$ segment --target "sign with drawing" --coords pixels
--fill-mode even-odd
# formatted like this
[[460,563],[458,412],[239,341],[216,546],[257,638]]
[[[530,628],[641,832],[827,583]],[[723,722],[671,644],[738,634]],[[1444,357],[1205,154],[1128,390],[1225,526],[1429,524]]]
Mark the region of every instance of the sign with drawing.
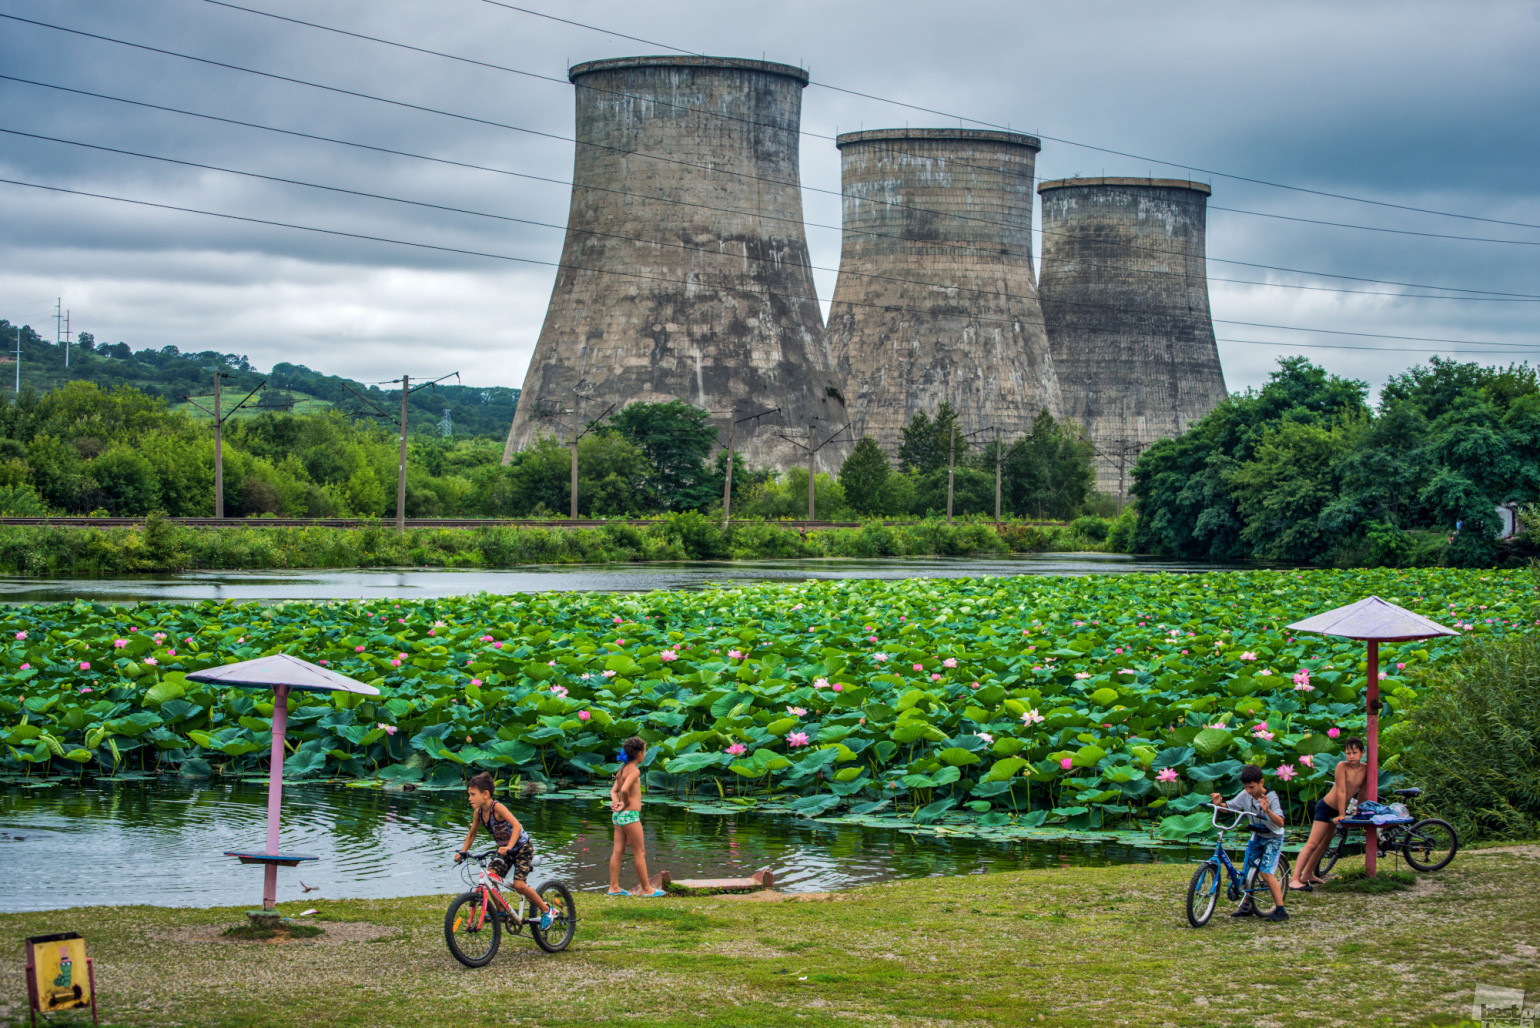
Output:
[[87,1006],[91,1006],[94,1023],[96,1015],[92,961],[86,955],[85,940],[75,932],[26,938],[27,977],[30,1005],[34,1025],[37,1012],[50,1013]]

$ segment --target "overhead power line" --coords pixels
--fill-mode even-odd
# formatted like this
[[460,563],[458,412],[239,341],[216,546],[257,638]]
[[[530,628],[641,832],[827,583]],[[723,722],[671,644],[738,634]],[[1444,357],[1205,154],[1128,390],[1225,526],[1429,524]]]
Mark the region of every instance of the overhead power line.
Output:
[[[0,79],[52,90],[219,123],[382,154],[573,188],[570,180],[424,154],[144,101],[0,73]],[[1411,289],[1441,290],[1469,295],[1448,299],[1485,299],[1511,301],[1540,301],[1540,294],[1507,292],[1366,277],[1223,258],[1209,254],[1206,261],[1262,270]],[[598,186],[584,186],[590,190],[724,213],[751,214],[759,219],[843,232],[841,226],[780,217],[772,214],[746,211]],[[1210,281],[1230,281],[1283,288],[1318,289],[1351,293],[1361,290],[1338,290],[1331,287],[1284,283],[1258,283],[1210,277]],[[899,239],[883,233],[860,232],[870,238]],[[1146,248],[1145,252],[1185,255],[1185,251],[1157,251]],[[977,247],[958,247],[976,251]],[[1385,294],[1403,296],[1411,294]]]
[[[680,281],[664,277],[585,266],[407,240],[213,211],[159,202],[142,200],[0,177],[0,183],[58,193],[107,200],[136,206],[194,214],[238,222],[307,232],[363,241],[405,246],[439,252],[540,266],[678,285]],[[1540,352],[1540,345],[1491,343],[1487,341],[1451,339],[1360,332],[1213,319],[1217,323],[1291,331],[1422,342],[1445,342],[1455,345],[1487,348],[1467,351],[1441,350],[1436,352]],[[742,290],[792,300],[817,300],[817,296],[802,296],[763,290]],[[850,306],[894,311],[889,305],[849,302]],[[1011,323],[1014,319],[977,316],[974,321]],[[922,310],[898,308],[899,312],[930,313]],[[1259,341],[1256,345],[1278,345]],[[1100,305],[1074,304],[1079,307]]]
[[[1540,224],[1485,217],[1398,203],[1284,183],[1138,154],[1038,132],[1033,132],[1038,138],[1111,155],[1129,158],[1200,174],[1274,188],[1408,212],[1531,229],[1540,229]],[[935,108],[931,108],[810,79],[810,86],[989,128],[1006,131],[1015,131],[1009,126]],[[497,0],[481,0],[489,5],[548,20],[688,55],[702,57],[707,55],[661,42],[655,41]]]
[[[628,156],[632,156],[768,184],[796,188],[843,199],[851,195],[839,190],[805,185],[797,181],[757,175],[654,153],[601,144],[556,133],[420,104],[254,68],[1,12],[0,18],[193,62],[433,115],[440,116]],[[1310,219],[1230,208],[1214,208],[1225,212],[1310,223],[1339,228],[1492,244],[1540,246],[1540,240],[1530,241],[1421,232]],[[863,201],[924,214],[944,214],[953,219],[1001,227],[1009,224],[1001,220],[954,212],[945,212],[866,195]],[[433,51],[285,17],[277,16],[282,20],[441,56],[453,56]],[[549,76],[473,61],[477,64],[551,81]],[[214,0],[205,1],[258,14],[263,12]]]

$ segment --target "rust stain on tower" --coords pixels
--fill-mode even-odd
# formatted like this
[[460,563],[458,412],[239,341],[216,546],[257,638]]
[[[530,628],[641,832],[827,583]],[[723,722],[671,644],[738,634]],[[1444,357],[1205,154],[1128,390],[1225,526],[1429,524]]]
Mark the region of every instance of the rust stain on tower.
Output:
[[[806,466],[801,451],[780,435],[821,440],[846,422],[842,384],[831,355],[812,280],[804,231],[798,166],[801,96],[808,74],[795,66],[747,59],[669,56],[592,61],[569,69],[576,94],[576,146],[571,207],[561,265],[505,449],[504,462],[540,435],[565,433],[541,417],[542,410],[578,410],[582,419],[596,415],[611,403],[687,401],[713,412],[713,420],[725,429],[729,412],[781,407],[782,418],[738,427],[738,444],[751,466]],[[819,454],[819,470],[836,470],[846,446],[830,445]]]
[[1137,178],[1085,178],[1044,182],[1038,187],[1043,203],[1041,299],[1067,416],[1083,422],[1097,450],[1097,489],[1111,494],[1125,494],[1136,455],[1158,439],[1178,436],[1227,396],[1209,309],[1205,253],[1207,185],[1190,181]]
[[830,342],[849,384],[855,435],[872,435],[889,452],[897,451],[902,428],[917,411],[932,414],[943,401],[951,401],[967,430],[998,426],[1007,440],[1028,430],[1040,410],[1060,414],[1059,392],[1030,259],[1034,169],[1039,140],[1012,132],[950,129],[895,129],[840,134],[843,178],[843,233],[840,269],[830,314]]

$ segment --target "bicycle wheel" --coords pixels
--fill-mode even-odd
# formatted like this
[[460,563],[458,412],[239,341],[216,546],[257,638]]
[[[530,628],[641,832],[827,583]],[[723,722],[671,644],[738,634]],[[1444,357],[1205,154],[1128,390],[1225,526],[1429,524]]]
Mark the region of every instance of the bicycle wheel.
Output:
[[459,962],[469,967],[483,967],[492,960],[500,944],[501,922],[490,910],[483,915],[481,896],[477,890],[472,890],[457,897],[450,905],[445,915],[444,932],[447,945],[451,953]]
[[551,908],[552,923],[549,929],[541,930],[538,914],[533,915],[529,923],[533,939],[542,950],[553,953],[562,951],[569,945],[575,934],[577,914],[574,898],[568,886],[559,880],[542,884],[537,891],[540,896]]
[[1333,868],[1341,855],[1345,845],[1346,833],[1340,829],[1335,832],[1325,848],[1317,865],[1316,874],[1323,877]]
[[1220,868],[1215,862],[1205,862],[1194,874],[1191,880],[1186,900],[1186,915],[1191,925],[1196,928],[1202,928],[1212,917],[1218,898],[1220,879]]
[[[1257,915],[1267,915],[1277,906],[1270,889],[1262,878],[1258,867],[1254,864],[1247,866],[1244,879],[1244,888],[1248,893]],[[1274,874],[1279,882],[1281,888],[1286,887],[1290,870],[1287,860],[1281,853]]]
[[1458,849],[1459,843],[1457,834],[1451,825],[1441,819],[1422,819],[1405,831],[1402,842],[1402,853],[1408,864],[1420,873],[1441,870],[1452,860]]

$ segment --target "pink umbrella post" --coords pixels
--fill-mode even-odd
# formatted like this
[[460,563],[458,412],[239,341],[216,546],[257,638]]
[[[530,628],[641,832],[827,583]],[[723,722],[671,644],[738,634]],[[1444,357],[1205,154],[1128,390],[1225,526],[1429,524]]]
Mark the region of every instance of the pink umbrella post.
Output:
[[293,690],[316,692],[345,692],[364,695],[379,695],[378,689],[288,654],[276,654],[269,656],[191,673],[186,676],[189,680],[239,687],[272,688],[274,692],[270,778],[268,800],[266,850],[261,853],[229,851],[225,855],[238,857],[242,863],[265,865],[263,911],[272,911],[276,904],[277,866],[296,866],[299,862],[318,859],[312,856],[280,853],[279,831],[288,695]]
[[[1380,642],[1402,642],[1438,636],[1454,636],[1460,633],[1373,595],[1363,600],[1287,625],[1290,630],[1338,636],[1367,642],[1367,721],[1366,725],[1367,799],[1378,800],[1378,730],[1379,700],[1378,646]],[[1377,830],[1371,826],[1366,829],[1366,871],[1372,878],[1377,872]]]

